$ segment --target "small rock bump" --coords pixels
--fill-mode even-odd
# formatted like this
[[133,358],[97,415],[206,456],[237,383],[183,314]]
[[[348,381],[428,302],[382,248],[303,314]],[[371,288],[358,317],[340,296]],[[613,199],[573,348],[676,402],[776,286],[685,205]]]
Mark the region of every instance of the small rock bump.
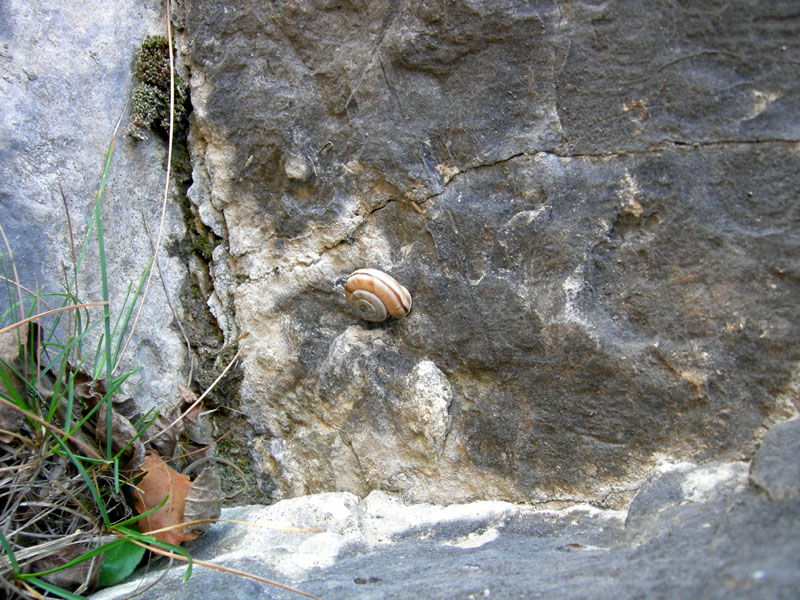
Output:
[[287,158],[284,167],[285,174],[290,180],[303,183],[308,181],[311,177],[312,173],[311,167],[303,156],[293,155]]

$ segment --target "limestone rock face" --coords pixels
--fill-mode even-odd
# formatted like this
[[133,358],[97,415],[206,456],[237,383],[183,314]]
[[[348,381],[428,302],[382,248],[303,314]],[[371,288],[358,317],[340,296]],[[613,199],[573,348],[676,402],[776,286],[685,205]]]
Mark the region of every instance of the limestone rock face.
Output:
[[[115,322],[127,293],[129,283],[137,284],[153,252],[144,222],[154,240],[158,232],[165,173],[166,152],[164,143],[155,137],[141,143],[123,135],[129,115],[135,59],[145,35],[164,31],[163,6],[158,0],[128,0],[117,2],[56,0],[50,1],[4,0],[0,9],[0,222],[5,232],[22,285],[48,293],[62,292],[65,273],[72,273],[73,258],[79,256],[116,123],[121,120],[102,203],[104,235],[112,316]],[[185,272],[182,262],[162,251],[159,260],[165,288],[155,276],[134,339],[117,374],[138,366],[143,367],[122,389],[143,405],[152,406],[174,397],[176,383],[185,380],[186,347],[174,323],[163,289],[167,288],[175,307]],[[80,272],[78,295],[83,302],[102,300],[96,237],[90,238]],[[171,194],[164,226],[165,247],[183,235],[184,227],[180,209]],[[8,306],[7,284],[0,279],[0,315]],[[8,248],[4,244],[0,247],[5,263],[0,275],[11,276]],[[60,306],[61,300],[45,296],[41,308]],[[102,318],[99,309],[92,309],[92,323]]]
[[[212,308],[229,338],[249,332],[243,351],[242,407],[251,422],[253,464],[262,465],[262,488],[276,497],[337,490],[362,495],[377,488],[423,501],[584,499],[619,506],[659,454],[702,461],[748,454],[766,426],[796,412],[800,352],[800,212],[795,183],[800,164],[800,47],[793,1],[674,4],[643,0],[631,3],[473,2],[292,2],[231,4],[220,0],[184,0],[181,15],[194,111],[192,197],[205,224],[225,240],[214,252]],[[410,290],[415,304],[409,317],[376,325],[358,320],[345,304],[341,286],[349,273],[362,266],[386,270]]]

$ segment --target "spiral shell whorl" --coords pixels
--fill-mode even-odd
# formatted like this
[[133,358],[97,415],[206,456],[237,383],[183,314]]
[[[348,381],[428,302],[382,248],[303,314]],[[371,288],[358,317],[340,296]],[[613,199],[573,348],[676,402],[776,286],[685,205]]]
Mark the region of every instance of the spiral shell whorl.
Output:
[[389,275],[376,269],[358,269],[350,275],[345,285],[345,292],[346,300],[350,306],[354,308],[360,317],[370,321],[377,322],[383,321],[390,315],[394,317],[402,317],[410,313],[412,301],[408,290]]
[[349,304],[353,307],[358,315],[363,319],[374,322],[379,322],[386,319],[388,315],[386,308],[379,298],[374,294],[365,290],[355,290],[352,294]]

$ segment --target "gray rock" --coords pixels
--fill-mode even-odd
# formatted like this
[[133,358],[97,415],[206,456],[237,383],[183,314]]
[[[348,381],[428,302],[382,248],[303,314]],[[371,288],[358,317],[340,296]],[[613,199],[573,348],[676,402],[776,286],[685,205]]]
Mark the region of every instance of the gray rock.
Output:
[[[800,46],[790,23],[792,1],[693,6],[643,0],[632,3],[473,2],[265,3],[234,7],[220,0],[186,0],[182,17],[195,113],[193,198],[206,225],[226,238],[214,253],[212,307],[229,340],[244,332],[241,402],[253,428],[249,448],[263,487],[274,498],[341,490],[363,495],[376,488],[399,493],[409,500],[447,503],[485,498],[516,501],[587,500],[623,507],[660,455],[696,461],[740,458],[753,451],[767,426],[798,411],[790,391],[797,387],[800,331],[800,211],[795,195],[800,133]],[[353,269],[367,266],[386,269],[411,291],[415,306],[407,319],[375,325],[359,321],[345,305],[341,284]],[[428,392],[418,375],[424,368],[437,373]]]
[[794,500],[800,496],[800,429],[800,419],[793,419],[775,426],[769,431],[753,460],[749,478],[753,484],[766,491],[770,498],[776,501]]
[[[196,558],[262,575],[326,599],[418,598],[423,600],[453,598],[666,598],[794,598],[800,585],[800,502],[797,497],[774,499],[748,483],[748,464],[741,462],[714,462],[699,466],[683,463],[662,464],[638,493],[626,511],[601,510],[585,504],[557,510],[492,501],[450,506],[409,505],[383,492],[373,492],[362,501],[348,493],[323,494],[282,501],[267,507],[252,506],[226,510],[223,518],[249,521],[254,524],[217,523],[189,548]],[[223,595],[228,598],[296,598],[294,594],[263,584],[198,567],[185,585],[180,580],[184,568],[172,568],[156,586],[142,593],[143,600]],[[782,435],[768,435],[775,459],[793,478],[785,483],[800,486],[792,452],[797,440]],[[94,594],[95,600],[119,599],[164,575],[154,571],[143,580]],[[325,529],[314,534],[263,529],[267,524]]]
[[[770,424],[797,414],[800,344],[800,210],[796,198],[800,128],[800,51],[791,2],[686,5],[655,2],[588,4],[503,2],[229,3],[218,0],[176,1],[182,53],[191,76],[193,185],[188,194],[200,222],[225,242],[213,249],[211,266],[194,260],[189,267],[228,341],[243,333],[240,407],[251,422],[249,449],[266,498],[318,493],[264,506],[229,509],[226,517],[322,531],[278,531],[231,523],[217,524],[190,548],[196,557],[284,581],[327,598],[561,597],[566,598],[790,598],[800,586],[797,420],[778,426],[763,440],[751,466],[744,462]],[[0,4],[0,215],[25,286],[55,289],[71,257],[62,188],[77,241],[83,237],[110,136],[133,87],[132,60],[145,33],[161,32],[161,2],[32,3],[13,0]],[[147,262],[150,244],[137,223],[156,223],[165,156],[162,143],[119,138],[103,205],[114,305]],[[146,367],[131,383],[145,405],[171,396],[186,359],[160,286],[155,286],[127,364]],[[383,267],[411,290],[415,308],[406,319],[374,325],[358,321],[343,301],[342,284],[349,271],[365,266]],[[178,568],[141,597],[294,597],[290,592],[198,567],[186,585]],[[178,259],[162,257],[169,296],[176,297],[186,270]],[[173,242],[185,231],[179,209],[170,202],[165,231]],[[86,300],[99,295],[96,274],[80,283]],[[96,594],[99,599],[128,595],[139,582]]]
[[[0,223],[7,235],[22,285],[45,292],[62,292],[65,271],[71,272],[73,243],[79,256],[115,124],[122,119],[102,204],[103,222],[113,320],[121,310],[129,282],[137,285],[151,255],[150,241],[142,222],[146,220],[153,239],[157,235],[164,184],[166,154],[163,142],[155,139],[137,143],[123,135],[128,118],[135,57],[146,34],[163,32],[163,9],[161,1],[85,2],[49,1],[7,0],[0,7]],[[133,341],[117,374],[140,365],[144,368],[127,382],[125,391],[147,407],[175,397],[175,383],[184,379],[186,352],[156,274]],[[78,296],[84,301],[102,300],[96,239],[91,239],[82,265]],[[162,251],[160,265],[170,297],[176,302],[186,267]],[[181,213],[171,194],[165,221],[165,244],[173,243],[185,231]],[[5,283],[0,294],[0,314],[9,306]],[[92,321],[100,320],[100,309],[91,309]],[[62,301],[49,297],[44,300],[59,306]],[[7,248],[0,248],[9,269]]]

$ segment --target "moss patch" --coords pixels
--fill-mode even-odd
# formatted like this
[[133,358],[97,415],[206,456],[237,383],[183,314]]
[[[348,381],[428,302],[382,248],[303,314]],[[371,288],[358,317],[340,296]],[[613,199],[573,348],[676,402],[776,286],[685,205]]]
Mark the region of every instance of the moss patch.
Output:
[[[136,61],[134,74],[139,81],[133,90],[131,125],[128,130],[129,134],[138,139],[146,139],[148,130],[153,130],[166,139],[169,130],[170,104],[169,46],[166,38],[158,35],[145,37]],[[174,79],[174,133],[174,137],[183,137],[188,123],[188,83],[176,73]]]

